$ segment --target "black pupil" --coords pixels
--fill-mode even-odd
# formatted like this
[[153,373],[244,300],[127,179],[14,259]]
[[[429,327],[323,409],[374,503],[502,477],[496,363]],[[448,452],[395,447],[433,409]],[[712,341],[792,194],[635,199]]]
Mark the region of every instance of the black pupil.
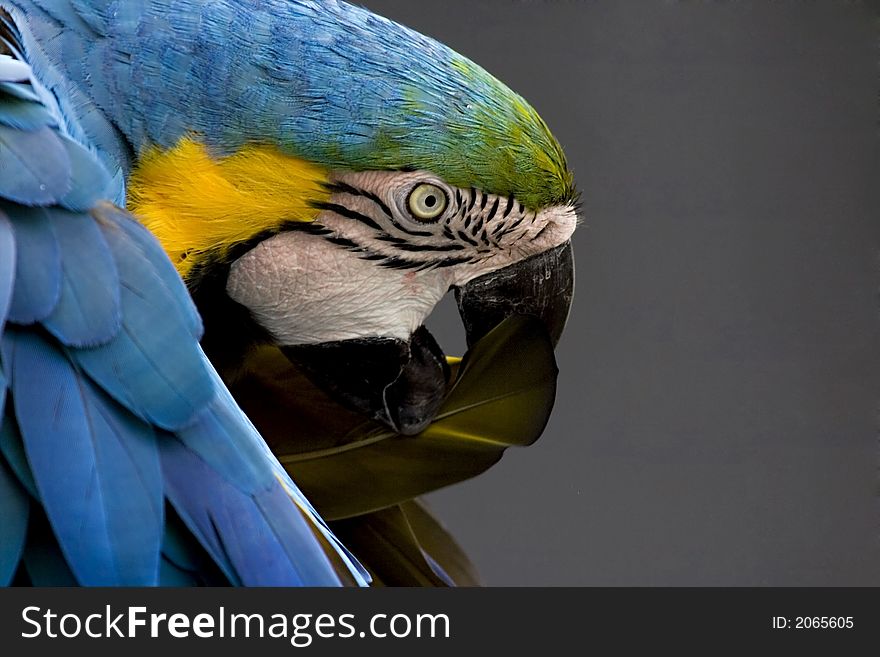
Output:
[[428,195],[424,200],[425,205],[429,208],[430,208],[434,207],[437,202],[436,197],[433,195]]

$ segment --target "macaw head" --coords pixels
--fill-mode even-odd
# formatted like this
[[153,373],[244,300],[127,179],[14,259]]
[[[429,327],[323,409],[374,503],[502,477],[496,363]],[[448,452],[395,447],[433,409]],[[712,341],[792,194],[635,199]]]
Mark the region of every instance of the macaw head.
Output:
[[440,407],[449,374],[443,352],[422,324],[437,302],[454,289],[470,344],[512,313],[541,317],[554,341],[560,337],[574,290],[570,238],[576,226],[575,188],[561,147],[537,112],[522,98],[477,65],[435,41],[361,9],[330,2],[320,9],[296,2],[297,11],[274,25],[270,48],[235,55],[248,66],[228,78],[223,105],[212,115],[212,95],[195,102],[196,109],[176,109],[188,119],[182,139],[154,138],[129,179],[129,205],[157,235],[189,285],[206,322],[205,349],[222,370],[233,370],[249,346],[270,341],[334,397],[408,435],[422,430]]

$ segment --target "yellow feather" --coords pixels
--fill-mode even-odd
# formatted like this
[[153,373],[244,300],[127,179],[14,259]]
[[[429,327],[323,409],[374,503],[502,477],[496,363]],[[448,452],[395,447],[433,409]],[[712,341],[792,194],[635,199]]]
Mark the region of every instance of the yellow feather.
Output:
[[327,200],[330,194],[322,184],[327,182],[327,170],[307,161],[283,154],[271,146],[248,146],[226,158],[213,158],[205,146],[188,137],[166,151],[154,147],[145,152],[129,178],[127,196],[128,207],[159,240],[182,276],[186,276],[203,253],[218,249],[223,252],[233,245],[290,221],[313,221],[319,212],[310,204]]

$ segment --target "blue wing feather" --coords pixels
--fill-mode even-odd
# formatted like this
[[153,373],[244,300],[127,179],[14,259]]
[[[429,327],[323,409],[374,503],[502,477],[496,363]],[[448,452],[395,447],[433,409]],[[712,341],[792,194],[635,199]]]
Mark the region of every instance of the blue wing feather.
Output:
[[60,139],[50,127],[44,127],[34,131],[24,131],[0,124],[0,150],[2,150],[5,164],[0,182],[0,196],[25,205],[45,205],[57,202],[70,191],[70,160]]
[[[305,524],[321,534],[334,550],[357,582],[366,583],[370,581],[370,575],[357,560],[335,536],[324,521],[297,487],[286,471],[275,458],[268,446],[260,437],[256,429],[235,401],[215,370],[211,369],[210,373],[217,385],[217,399],[214,405],[228,428],[226,434],[231,445],[226,454],[231,457],[236,449],[240,458],[230,458],[225,463],[214,461],[219,472],[226,472],[233,477],[244,471],[241,462],[264,465],[260,469],[269,471],[303,516]],[[302,540],[302,534],[309,535],[299,526],[276,521],[276,516],[267,510],[268,500],[257,495],[257,501],[263,508],[268,521],[274,525],[277,533],[284,534],[295,529],[300,538],[283,541],[286,546],[292,545],[297,540]],[[198,429],[194,426],[194,432],[180,437],[197,452],[202,450],[212,457],[214,453],[207,442],[201,442],[193,435]],[[290,506],[285,504],[276,509],[278,519],[285,518]],[[248,485],[252,486],[260,480],[254,480]],[[280,498],[272,497],[275,502]]]
[[[195,455],[178,442],[169,440],[162,444],[160,452],[167,497],[183,522],[232,584],[240,584],[234,567],[224,549],[210,515],[211,497],[217,493],[214,486],[217,475]],[[226,487],[221,479],[221,489]]]
[[62,284],[60,299],[53,311],[43,322],[44,327],[64,344],[79,347],[89,347],[107,343],[118,333],[121,326],[120,293],[119,278],[115,262],[100,230],[94,220],[87,215],[54,208],[46,211],[51,214],[51,226],[61,250]]
[[216,398],[211,405],[191,424],[178,432],[179,439],[213,469],[243,492],[251,493],[268,488],[274,479],[273,471],[260,466],[262,460],[250,441],[236,440],[236,434],[241,434],[241,425],[238,418],[231,413],[229,408]]
[[[327,586],[338,582],[330,563],[315,541],[303,540],[312,534],[304,521],[300,526],[283,523],[290,529],[290,533],[278,534],[256,498],[233,486],[196,454],[177,441],[168,441],[162,444],[162,464],[168,486],[168,497],[183,520],[227,574],[231,573],[245,585],[255,586],[272,584],[286,586],[300,585]],[[274,481],[255,496],[279,495],[285,498],[278,508],[281,519],[300,512],[278,482]],[[304,568],[297,567],[296,561],[308,565]]]
[[178,339],[182,335],[190,332],[186,315],[189,298],[174,297],[157,275],[141,250],[118,225],[104,226],[102,231],[111,245],[122,283],[123,328],[110,343],[96,349],[72,350],[72,357],[110,394],[137,415],[166,429],[177,429],[187,422],[214,397],[214,385],[202,360],[197,343],[191,339]]
[[16,284],[9,315],[10,321],[24,325],[40,321],[49,316],[60,299],[62,278],[60,250],[48,216],[44,208],[22,208],[16,211],[17,221],[14,228],[16,244],[15,275]]
[[96,202],[105,197],[111,178],[109,174],[103,166],[95,166],[95,158],[87,149],[66,137],[62,142],[71,164],[71,187],[69,192],[60,200],[60,204],[71,210],[88,210],[94,206]]
[[[296,564],[297,555],[302,554],[315,549],[311,534],[293,530],[290,524],[278,521],[279,517],[283,519],[286,508],[290,505],[288,494],[281,485],[275,485],[268,490],[255,494],[255,500],[263,517],[274,534],[279,537],[279,541],[291,563]],[[314,578],[313,572],[305,571],[300,573],[302,583],[306,585],[321,585],[322,583]],[[309,513],[307,509],[299,509],[304,517]]]
[[98,210],[98,216],[113,220],[116,225],[123,230],[140,250],[144,257],[148,260],[153,272],[163,283],[168,293],[175,301],[176,307],[183,315],[192,336],[197,340],[201,339],[203,332],[202,321],[186,287],[177,271],[171,262],[162,251],[158,251],[155,247],[155,238],[142,224],[133,220],[129,214],[109,204],[102,204]]
[[[284,547],[259,507],[255,506],[252,500],[228,488],[231,495],[224,496],[223,503],[215,506],[212,520],[217,528],[226,552],[235,566],[243,584],[247,586],[301,586],[311,584],[306,573],[299,573],[295,566],[290,560]],[[322,581],[316,577],[314,585],[327,585],[329,580]],[[325,570],[329,573],[331,569],[328,562]]]
[[43,503],[62,550],[78,580],[88,585],[155,585],[158,577],[158,556],[161,539],[162,488],[153,436],[143,435],[145,426],[134,421],[126,423],[124,414],[108,407],[91,384],[75,371],[62,351],[34,333],[11,331],[4,338],[12,341],[12,385],[14,404],[28,459]]
[[292,482],[234,401],[198,345],[202,323],[182,282],[155,239],[123,211],[97,201],[106,195],[121,199],[127,157],[105,115],[78,90],[65,83],[51,62],[70,29],[89,31],[102,24],[98,13],[86,22],[66,3],[45,3],[52,16],[26,21],[19,9],[8,9],[16,25],[5,22],[6,43],[21,62],[0,55],[0,304],[0,402],[7,388],[12,403],[0,411],[0,465],[4,495],[0,512],[15,518],[0,550],[3,578],[16,572],[33,584],[284,584],[338,585],[341,581],[324,549],[336,550],[356,581],[366,584],[368,576],[336,540]]

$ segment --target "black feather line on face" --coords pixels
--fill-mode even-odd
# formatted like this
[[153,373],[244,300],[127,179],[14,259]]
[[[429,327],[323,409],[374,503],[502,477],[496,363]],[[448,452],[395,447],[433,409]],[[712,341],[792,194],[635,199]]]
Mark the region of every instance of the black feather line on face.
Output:
[[461,230],[457,231],[458,238],[467,243],[473,246],[478,246],[478,242],[473,239],[466,233]]
[[402,244],[396,244],[395,247],[401,250],[411,252],[437,252],[458,251],[468,248],[460,244],[453,244],[437,246],[426,244],[411,244],[406,243]]
[[[420,261],[408,259],[402,256],[387,255],[370,250],[369,246],[359,243],[354,240],[337,235],[331,230],[318,223],[291,222],[284,225],[284,230],[295,230],[318,236],[335,245],[357,254],[362,259],[376,262],[385,268],[422,270],[437,267],[444,267],[473,261],[472,257],[446,257],[439,260]],[[387,243],[393,247],[404,252],[421,253],[444,252],[465,250],[464,246],[459,244],[439,245],[432,245],[412,244],[401,238],[382,233],[375,238]]]
[[[414,236],[423,237],[431,237],[434,233],[412,229],[404,225],[397,220],[386,203],[380,197],[373,193],[353,186],[348,184],[339,182],[323,185],[332,192],[343,193],[353,196],[363,197],[368,199],[378,206],[380,210],[384,213],[390,223],[403,233]],[[373,227],[378,227],[374,222]]]
[[406,244],[410,243],[406,239],[386,234],[381,234],[375,237],[379,241],[385,242],[396,245]]
[[434,234],[430,232],[414,230],[408,228],[404,226],[393,217],[391,217],[391,223],[399,230],[404,233],[412,236],[421,237],[433,237]]
[[[499,206],[500,198],[496,197],[494,202],[488,214],[485,218],[486,221],[491,221],[495,215],[497,211]],[[481,214],[479,225],[480,227],[482,224],[483,218]],[[479,230],[479,227],[475,227],[475,230]]]
[[[379,262],[382,266],[399,269],[410,268],[421,270],[437,267],[445,267],[474,261],[472,257],[443,258],[439,260],[419,261],[411,260],[403,256],[390,256],[372,251],[368,245],[346,238],[328,236],[333,233],[324,228],[315,230],[316,223],[290,226],[290,229],[306,230],[322,236],[330,242],[359,253],[361,258]],[[360,221],[376,231],[374,239],[387,244],[400,251],[412,253],[441,253],[466,250],[466,246],[457,242],[452,244],[439,245],[427,244],[413,244],[404,238],[387,233],[371,218],[337,203],[322,202],[312,205],[317,208],[335,213],[345,217]],[[435,237],[434,233],[411,230],[401,225],[391,213],[388,207],[374,194],[346,183],[326,183],[325,188],[333,192],[369,198],[385,213],[392,224],[406,234],[414,236]],[[479,246],[478,242],[460,231],[453,232],[448,223],[443,225],[443,234],[446,239],[463,241],[472,246]],[[461,192],[456,189],[456,201],[461,203]],[[472,190],[471,207],[475,201],[476,190]],[[464,212],[463,205],[459,211]]]
[[514,203],[514,199],[512,195],[507,198],[507,202],[502,218],[506,218],[510,213],[513,207]]
[[476,200],[477,192],[475,188],[471,187],[469,191],[469,201],[465,212],[469,212],[473,207]]
[[367,198],[373,202],[388,216],[392,216],[391,210],[379,196],[371,192],[343,183],[336,183],[326,186],[332,191],[340,191],[350,195],[359,196]]
[[351,209],[345,206],[329,202],[314,202],[310,204],[313,208],[325,211],[329,211],[351,219],[359,221],[376,230],[382,232],[381,226],[368,216]]
[[523,214],[522,214],[511,224],[508,226],[507,230],[511,231],[515,229],[523,222],[527,215]]

